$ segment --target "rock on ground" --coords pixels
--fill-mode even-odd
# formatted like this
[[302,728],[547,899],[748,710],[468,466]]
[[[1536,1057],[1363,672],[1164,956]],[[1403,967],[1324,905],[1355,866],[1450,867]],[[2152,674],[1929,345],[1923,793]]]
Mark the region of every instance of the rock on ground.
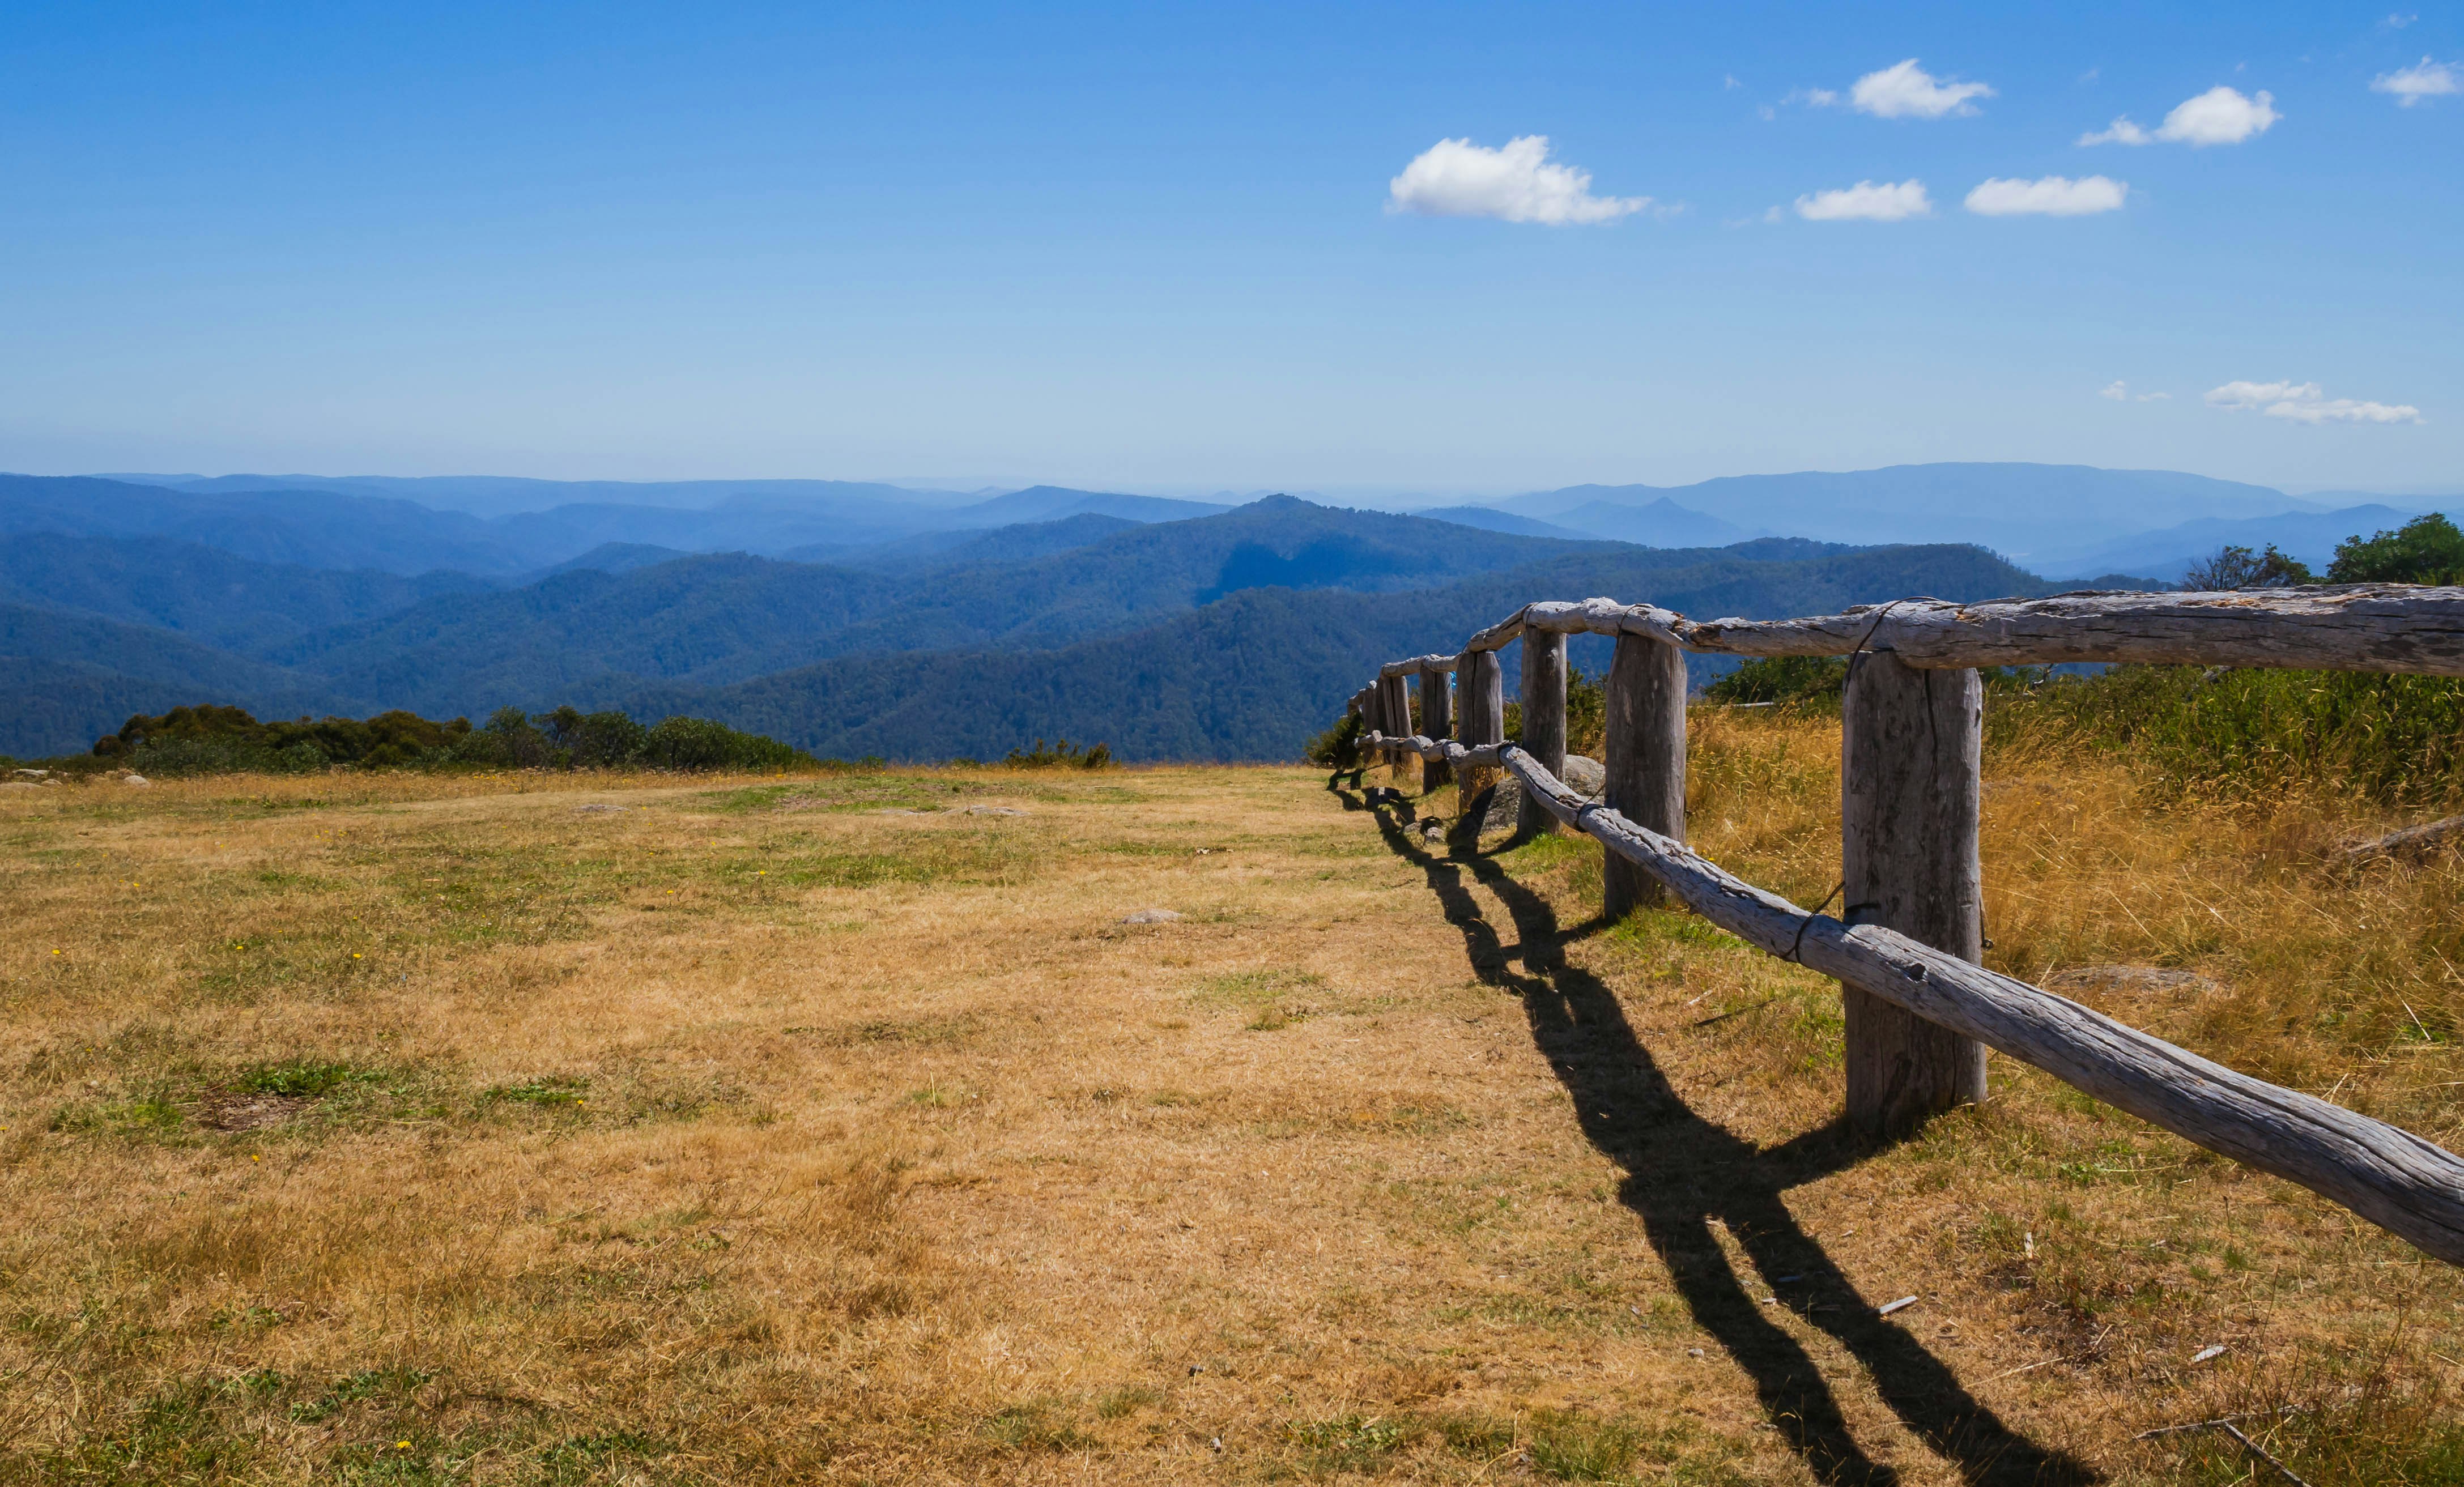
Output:
[[1121,922],[1134,925],[1177,922],[1183,916],[1170,909],[1151,908],[1135,911],[1126,916]]
[[1605,768],[1601,762],[1581,754],[1569,754],[1566,759],[1566,767],[1561,776],[1565,783],[1581,795],[1595,798],[1605,790]]

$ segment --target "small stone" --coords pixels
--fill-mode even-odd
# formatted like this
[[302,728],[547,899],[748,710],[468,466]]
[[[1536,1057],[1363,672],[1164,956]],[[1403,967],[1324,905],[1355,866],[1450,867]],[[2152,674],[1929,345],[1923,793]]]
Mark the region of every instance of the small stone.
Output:
[[41,779],[49,774],[48,770],[33,768],[18,768],[13,771],[13,776],[25,778]]
[[122,776],[122,783],[128,786],[145,788],[150,788],[152,782],[144,776],[133,773]]
[[1178,912],[1163,908],[1149,908],[1135,911],[1126,916],[1121,922],[1125,924],[1138,925],[1178,922],[1182,917]]
[[605,802],[588,802],[574,807],[574,814],[604,814],[622,812],[626,807]]
[[966,814],[1009,817],[1023,817],[1028,814],[1025,810],[989,805],[971,805],[964,808]]
[[1581,754],[1568,754],[1560,778],[1565,784],[1586,798],[1597,798],[1605,789],[1605,768],[1601,762]]

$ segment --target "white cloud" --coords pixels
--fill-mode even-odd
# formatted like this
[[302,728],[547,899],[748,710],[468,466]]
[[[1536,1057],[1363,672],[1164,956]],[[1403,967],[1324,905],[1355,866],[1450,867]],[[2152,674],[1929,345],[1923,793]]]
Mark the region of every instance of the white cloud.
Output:
[[1971,115],[1977,113],[1969,99],[1994,97],[1994,90],[1986,84],[1935,78],[1924,71],[1913,57],[1859,78],[1850,89],[1850,101],[1856,110],[1885,119],[1910,118],[1938,119],[1953,114]]
[[2107,143],[2142,145],[2157,142],[2178,142],[2199,147],[2243,142],[2265,131],[2282,117],[2273,106],[2273,95],[2263,90],[2249,98],[2229,86],[2220,85],[2177,105],[2155,131],[2145,130],[2125,117],[2116,119],[2106,130],[2083,135],[2077,142],[2081,145]]
[[2326,400],[2320,383],[2278,382],[2261,383],[2237,380],[2210,390],[2204,397],[2209,406],[2228,410],[2256,410],[2269,417],[2316,426],[2330,423],[2344,423],[2387,425],[2423,422],[2417,407],[2344,399]]
[[1560,226],[1607,222],[1651,206],[1651,199],[1592,196],[1590,172],[1548,161],[1549,142],[1545,136],[1517,137],[1501,148],[1479,146],[1466,140],[1442,140],[1412,161],[1390,184],[1389,211],[1433,215],[1492,217],[1507,221]]
[[1913,179],[1898,184],[1861,181],[1850,188],[1826,190],[1796,198],[1794,208],[1799,217],[1812,221],[1860,220],[1894,221],[1932,214],[1932,205],[1921,181]]
[[1731,74],[1726,74],[1724,77],[1724,90],[1733,90],[1741,88],[1743,84]]
[[2099,395],[2102,398],[2117,402],[2127,401],[2128,395],[2126,381],[2117,380],[2102,389]]
[[2464,90],[2464,78],[2460,78],[2454,65],[2437,62],[2426,55],[2419,64],[2380,76],[2370,82],[2370,90],[2395,96],[2400,106],[2410,107],[2429,97],[2453,95]]
[[1969,212],[1991,216],[2036,214],[2062,216],[2089,215],[2119,209],[2125,204],[2128,185],[2098,174],[2075,180],[2057,175],[2035,180],[1989,178],[1969,193],[1964,204]]

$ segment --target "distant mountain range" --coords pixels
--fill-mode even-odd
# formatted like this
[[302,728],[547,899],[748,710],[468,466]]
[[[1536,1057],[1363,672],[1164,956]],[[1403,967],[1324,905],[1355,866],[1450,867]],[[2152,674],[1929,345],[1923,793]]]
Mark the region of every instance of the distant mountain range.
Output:
[[1786,535],[1850,542],[1966,541],[1989,547],[2031,566],[2129,533],[2202,518],[2241,519],[2320,508],[2269,488],[2184,473],[2013,463],[1944,463],[1844,472],[1807,472],[1723,477],[1683,487],[1578,486],[1489,503],[1504,511],[1635,541],[1618,523],[1621,512],[1660,509],[1671,523],[1706,517],[1743,535]]
[[[0,477],[0,752],[23,756],[81,748],[133,712],[201,701],[233,702],[268,715],[408,708],[442,717],[575,704],[705,713],[840,755],[997,754],[1044,735],[1109,742],[1126,757],[1288,757],[1379,658],[1447,644],[1534,597],[1645,599],[1698,615],[1778,616],[1918,593],[1956,599],[2162,582],[2224,543],[2277,545],[2321,565],[2337,540],[2399,524],[2412,513],[2396,501],[2313,512],[2277,492],[2165,473],[2000,465],[1740,478],[1682,489],[1585,486],[1400,516],[1272,497],[1239,506],[1052,487],[963,494],[844,482],[558,483],[494,478]],[[1902,531],[1971,531],[2059,528],[2070,546],[2033,574],[1976,544],[1883,542]],[[1584,640],[1577,664],[1604,666],[1606,643]]]
[[[440,568],[506,579],[556,569],[601,549],[655,547],[689,553],[739,552],[824,560],[856,558],[932,534],[968,533],[1091,514],[1147,524],[1221,513],[1220,504],[1045,487],[954,502],[886,487],[836,482],[712,482],[643,487],[448,477],[431,480],[337,479],[230,476],[169,487],[101,478],[0,475],[0,535],[37,532],[94,536],[166,536],[268,562],[411,575]],[[583,496],[486,516],[405,497],[405,488],[428,496],[484,505]]]
[[[2296,512],[2241,520],[2201,519],[2108,541],[2067,558],[2043,565],[2050,578],[2120,571],[2178,577],[2191,564],[2214,554],[2228,544],[2261,551],[2271,545],[2324,573],[2339,543],[2357,535],[2365,537],[2401,527],[2422,510],[2371,503],[2325,513]],[[2464,503],[2450,503],[2464,511]]]
[[[1526,536],[1274,497],[1213,514],[1148,524],[1086,511],[1051,521],[901,539],[852,564],[603,544],[548,574],[509,578],[262,561],[191,538],[23,530],[0,547],[0,751],[22,756],[80,748],[135,711],[212,700],[276,715],[408,708],[433,715],[482,715],[498,706],[620,705],[647,716],[677,709],[744,720],[823,751],[911,757],[953,750],[993,752],[1059,733],[1111,742],[1127,756],[1285,757],[1357,683],[1346,677],[1424,625],[1451,640],[1539,592],[1654,598],[1700,611],[1779,613],[1916,590],[1945,594],[2030,591],[2042,585],[1983,552],[1962,547],[1854,550],[1798,539],[1763,539],[1711,552]],[[380,539],[350,521],[402,522],[404,502],[340,492],[177,494],[95,479],[0,481],[1,510],[108,528],[170,519],[226,542],[359,554]],[[1286,656],[1251,629],[1264,615],[1288,626]],[[1234,695],[1253,697],[1235,721],[1207,720]],[[1024,509],[1065,509],[1072,498],[1045,494]]]

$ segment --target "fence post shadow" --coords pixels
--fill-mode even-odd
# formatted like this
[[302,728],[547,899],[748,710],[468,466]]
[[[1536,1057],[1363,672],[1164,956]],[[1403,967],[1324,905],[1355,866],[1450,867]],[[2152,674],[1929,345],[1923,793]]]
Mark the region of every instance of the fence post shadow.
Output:
[[[1811,1325],[1831,1336],[1867,1369],[1881,1399],[1905,1426],[1977,1485],[2086,1483],[2101,1479],[2084,1462],[2027,1440],[1963,1388],[1949,1367],[1905,1328],[1876,1314],[1785,1205],[1784,1192],[1844,1168],[1874,1149],[1838,1119],[1765,1151],[1691,1110],[1661,1072],[1603,981],[1566,962],[1562,947],[1577,933],[1560,929],[1551,908],[1476,849],[1433,856],[1405,827],[1414,817],[1407,803],[1388,811],[1329,783],[1351,809],[1370,809],[1394,853],[1419,867],[1485,982],[1520,995],[1533,1039],[1572,1099],[1587,1140],[1626,1172],[1619,1200],[1636,1214],[1694,1319],[1751,1378],[1766,1416],[1820,1482],[1894,1485],[1901,1475],[1857,1443],[1829,1382],[1796,1339],[1770,1319],[1718,1241],[1712,1224],[1724,1223],[1771,1294]],[[1518,944],[1507,947],[1469,891],[1466,875],[1495,894],[1508,908]],[[1604,926],[1597,916],[1576,929],[1587,933]]]

